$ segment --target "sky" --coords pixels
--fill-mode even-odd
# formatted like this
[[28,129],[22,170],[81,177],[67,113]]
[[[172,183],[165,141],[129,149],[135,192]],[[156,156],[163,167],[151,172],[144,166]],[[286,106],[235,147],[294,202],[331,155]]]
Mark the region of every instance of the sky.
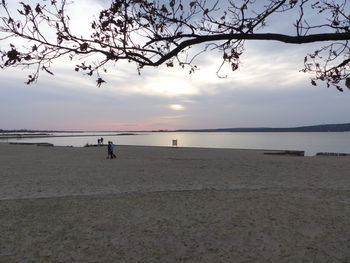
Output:
[[[52,66],[55,76],[42,73],[37,83],[25,85],[26,78],[32,70],[17,68],[0,70],[0,129],[116,131],[158,130],[252,127],[287,127],[333,123],[350,123],[350,91],[346,90],[342,93],[333,88],[328,89],[322,86],[315,87],[310,84],[310,75],[301,72],[304,56],[315,48],[315,44],[301,45],[290,45],[274,42],[251,41],[246,43],[246,51],[242,57],[242,64],[237,72],[226,71],[227,78],[218,78],[216,72],[221,62],[219,54],[215,52],[204,54],[197,65],[201,68],[193,74],[188,74],[188,69],[159,67],[155,68],[145,68],[139,76],[134,65],[126,63],[111,64],[108,73],[102,77],[108,82],[98,89],[94,79],[74,71],[74,65],[64,60],[56,61]],[[78,0],[71,6],[72,20],[77,19],[73,29],[81,30],[84,21],[91,21],[94,12],[106,5],[106,0]],[[282,24],[275,23],[275,31]],[[8,44],[3,42],[0,46]]]

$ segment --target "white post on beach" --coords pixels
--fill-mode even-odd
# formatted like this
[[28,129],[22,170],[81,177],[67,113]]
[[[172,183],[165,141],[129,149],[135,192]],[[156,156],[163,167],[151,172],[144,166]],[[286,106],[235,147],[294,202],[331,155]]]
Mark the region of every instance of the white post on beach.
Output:
[[177,147],[177,139],[173,139],[172,141],[172,145],[173,147]]

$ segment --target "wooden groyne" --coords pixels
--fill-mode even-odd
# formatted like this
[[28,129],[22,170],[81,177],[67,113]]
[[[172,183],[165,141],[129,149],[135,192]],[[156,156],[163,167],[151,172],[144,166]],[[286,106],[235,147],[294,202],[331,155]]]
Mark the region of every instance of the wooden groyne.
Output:
[[305,151],[291,150],[287,150],[283,151],[278,151],[264,152],[264,154],[269,155],[280,155],[297,156],[305,156]]
[[11,142],[8,144],[23,145],[29,145],[44,146],[54,146],[54,144],[49,143],[45,142],[33,143],[27,143],[15,142]]
[[317,156],[350,156],[350,154],[348,153],[342,153],[326,152],[320,152],[315,155]]

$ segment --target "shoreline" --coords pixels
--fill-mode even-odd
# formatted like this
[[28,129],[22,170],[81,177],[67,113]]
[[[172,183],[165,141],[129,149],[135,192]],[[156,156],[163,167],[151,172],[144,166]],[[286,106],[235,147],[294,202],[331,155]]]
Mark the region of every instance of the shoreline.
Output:
[[[195,133],[188,134],[184,133],[176,135],[172,133],[162,134],[156,133],[140,136],[102,136],[107,140],[112,140],[118,145],[133,145],[166,146],[171,146],[173,139],[178,139],[178,143],[179,147],[195,147],[218,148],[245,149],[252,149],[290,151],[304,151],[306,156],[313,156],[319,153],[333,153],[337,155],[342,154],[350,154],[349,144],[347,142],[350,138],[350,133],[335,134],[333,133],[313,134],[303,133],[299,135],[295,133],[283,134],[282,132],[275,136],[271,133],[265,134],[255,135],[248,133],[242,135],[229,133],[222,134],[206,133],[199,136]],[[96,144],[98,140],[101,136],[91,135],[92,136],[86,137],[44,138],[12,139],[4,139],[0,141],[6,143],[11,142],[18,143],[27,142],[25,143],[45,142],[60,146],[67,146],[82,147],[87,144]]]
[[[262,149],[230,148],[207,147],[175,146],[157,146],[135,145],[119,145],[117,146],[134,147],[154,147],[177,148],[181,148],[208,149],[206,150],[215,149],[227,149],[236,150],[259,151],[263,151],[267,155],[280,155],[299,156],[303,157],[324,156],[331,156],[346,157],[350,156],[350,153],[338,152],[317,152],[313,155],[305,155],[305,151],[297,150],[289,150],[267,149]],[[28,145],[54,147],[74,147],[78,148],[93,147],[106,147],[108,144],[87,144],[83,146],[61,145],[55,145],[51,143],[45,142],[0,142],[1,143],[17,145]]]
[[39,135],[31,134],[21,134],[6,136],[8,135],[0,135],[0,139],[2,140],[11,139],[22,139],[41,138],[49,138],[68,137],[85,137],[104,136],[119,136],[134,135],[138,135],[140,134],[130,133],[118,133],[114,134],[100,134],[90,135],[86,134],[74,135],[61,135],[41,134],[37,134]]

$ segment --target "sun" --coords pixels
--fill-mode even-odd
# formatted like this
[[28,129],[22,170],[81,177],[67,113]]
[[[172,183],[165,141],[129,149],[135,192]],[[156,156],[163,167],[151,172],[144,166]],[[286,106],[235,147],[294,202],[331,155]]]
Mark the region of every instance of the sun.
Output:
[[181,111],[185,109],[183,105],[177,104],[173,104],[169,106],[172,110],[179,111]]

